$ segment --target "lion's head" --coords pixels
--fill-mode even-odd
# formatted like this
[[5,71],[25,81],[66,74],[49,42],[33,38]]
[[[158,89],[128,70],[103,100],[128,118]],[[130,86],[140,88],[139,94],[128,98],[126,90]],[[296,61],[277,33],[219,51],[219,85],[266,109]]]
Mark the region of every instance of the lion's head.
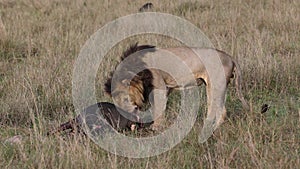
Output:
[[[113,99],[115,104],[119,107],[128,112],[135,112],[140,109],[147,100],[152,88],[152,75],[150,71],[145,67],[142,60],[134,60],[132,64],[128,67],[124,68],[121,74],[115,73],[111,73],[111,77],[106,81],[105,86],[105,92],[109,94]],[[140,46],[136,43],[124,52],[121,58],[122,61],[132,54],[145,49],[153,49],[155,46],[145,45]],[[140,70],[142,66],[142,70],[136,74],[132,73],[137,71],[137,69]]]
[[126,111],[131,112],[133,112],[140,108],[143,104],[144,100],[143,91],[144,93],[143,83],[140,81],[126,79],[123,80],[119,82],[118,80],[114,85],[114,89],[112,89],[111,95],[113,99],[115,104],[120,107]]

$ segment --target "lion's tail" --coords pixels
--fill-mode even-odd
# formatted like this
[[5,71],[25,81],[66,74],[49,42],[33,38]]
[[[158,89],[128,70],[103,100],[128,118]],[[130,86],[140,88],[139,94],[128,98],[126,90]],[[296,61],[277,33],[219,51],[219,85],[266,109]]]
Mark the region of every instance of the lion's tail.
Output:
[[242,84],[242,79],[241,70],[238,64],[236,63],[238,62],[233,61],[235,69],[235,83],[237,94],[239,99],[242,103],[244,109],[249,110],[250,110],[250,108],[242,93],[242,87],[241,82]]

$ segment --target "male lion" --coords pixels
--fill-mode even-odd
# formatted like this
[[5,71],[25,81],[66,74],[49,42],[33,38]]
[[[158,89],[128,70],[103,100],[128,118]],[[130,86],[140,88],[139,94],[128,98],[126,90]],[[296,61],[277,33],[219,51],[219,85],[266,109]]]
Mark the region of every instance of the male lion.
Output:
[[[161,50],[149,45],[143,45],[139,46],[137,43],[129,48],[122,56],[120,66],[122,68],[116,70],[112,77],[108,79],[105,85],[105,91],[112,96],[116,104],[120,107],[129,112],[134,112],[142,107],[145,102],[149,101],[152,105],[151,109],[153,114],[154,123],[152,127],[155,129],[160,128],[163,118],[157,118],[165,111],[167,99],[166,97],[172,89],[184,89],[189,87],[198,86],[203,83],[206,85],[208,109],[207,117],[202,130],[202,141],[205,141],[222,122],[226,114],[225,103],[225,97],[227,86],[231,78],[235,76],[236,82],[236,89],[238,96],[242,103],[244,108],[250,109],[241,92],[241,71],[238,65],[229,55],[222,51],[210,48],[193,48],[183,47],[169,48]],[[176,59],[189,68],[192,74],[192,77],[180,71],[181,67],[172,61]],[[176,69],[172,75],[163,70],[154,68],[155,65],[165,65],[167,70]],[[121,66],[127,59],[127,66]]]

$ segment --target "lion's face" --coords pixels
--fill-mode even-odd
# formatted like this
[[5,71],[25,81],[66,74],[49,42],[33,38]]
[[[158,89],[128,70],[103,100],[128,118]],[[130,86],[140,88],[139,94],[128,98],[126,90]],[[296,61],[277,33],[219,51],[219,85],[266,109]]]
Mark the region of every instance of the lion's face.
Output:
[[133,81],[127,80],[122,80],[121,82],[117,82],[114,86],[114,88],[111,93],[115,104],[119,107],[126,111],[130,113],[135,112],[140,108],[143,103],[143,98],[142,91],[143,89],[141,84],[134,83]]

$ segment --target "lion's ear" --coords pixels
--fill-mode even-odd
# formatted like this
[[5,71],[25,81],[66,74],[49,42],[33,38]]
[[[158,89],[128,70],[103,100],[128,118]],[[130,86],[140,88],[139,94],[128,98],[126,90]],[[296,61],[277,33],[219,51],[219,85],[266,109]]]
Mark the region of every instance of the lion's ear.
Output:
[[123,84],[127,86],[130,86],[130,80],[129,79],[125,79],[121,81],[122,83]]

